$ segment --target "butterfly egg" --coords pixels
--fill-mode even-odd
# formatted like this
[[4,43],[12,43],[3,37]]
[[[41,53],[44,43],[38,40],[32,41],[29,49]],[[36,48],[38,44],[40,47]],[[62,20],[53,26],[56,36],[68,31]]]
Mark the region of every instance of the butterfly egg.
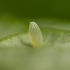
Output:
[[43,45],[43,39],[41,31],[38,25],[34,22],[30,22],[29,29],[29,34],[32,45],[36,48],[37,47],[42,47]]

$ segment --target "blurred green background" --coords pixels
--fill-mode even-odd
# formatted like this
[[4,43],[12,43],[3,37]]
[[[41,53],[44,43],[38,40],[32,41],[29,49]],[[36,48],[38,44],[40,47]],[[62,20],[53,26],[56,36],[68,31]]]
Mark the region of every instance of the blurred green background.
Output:
[[57,17],[69,19],[70,17],[70,0],[1,0],[0,3],[0,12],[1,16],[3,14],[9,14],[7,13],[13,14],[19,17]]

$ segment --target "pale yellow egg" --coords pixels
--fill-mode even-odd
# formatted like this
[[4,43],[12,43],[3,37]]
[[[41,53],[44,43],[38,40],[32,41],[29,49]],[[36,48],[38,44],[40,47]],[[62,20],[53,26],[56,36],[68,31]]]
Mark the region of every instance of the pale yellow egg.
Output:
[[30,22],[29,29],[29,34],[32,45],[36,48],[37,47],[42,47],[43,45],[43,39],[41,31],[38,25],[34,22]]

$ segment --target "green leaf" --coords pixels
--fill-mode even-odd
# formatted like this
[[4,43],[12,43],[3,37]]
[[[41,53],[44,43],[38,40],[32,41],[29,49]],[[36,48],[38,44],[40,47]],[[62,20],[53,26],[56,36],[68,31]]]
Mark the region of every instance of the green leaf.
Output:
[[[0,41],[0,69],[3,70],[69,70],[70,68],[70,29],[69,25],[70,27],[69,21],[61,20],[53,19],[49,18],[51,19],[24,19],[22,22],[22,19],[18,20],[19,19],[15,19],[11,24],[10,22],[12,21],[7,22],[7,21],[1,23],[0,25],[1,29],[0,27],[1,32],[0,37],[1,38]],[[28,30],[29,22],[31,21],[34,20],[40,27],[43,35],[44,41],[44,46],[41,48],[33,48],[33,47],[30,40]]]

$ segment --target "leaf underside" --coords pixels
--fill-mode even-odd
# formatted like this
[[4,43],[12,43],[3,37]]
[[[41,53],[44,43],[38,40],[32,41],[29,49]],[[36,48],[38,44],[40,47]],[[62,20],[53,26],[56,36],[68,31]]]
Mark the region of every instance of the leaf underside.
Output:
[[[44,46],[41,48],[33,48],[33,47],[30,40],[28,32],[28,25],[30,24],[26,24],[26,22],[22,24],[23,23],[18,23],[17,27],[15,22],[15,24],[10,24],[13,26],[11,27],[8,23],[4,26],[4,30],[2,27],[0,30],[3,30],[2,34],[0,36],[1,40],[0,38],[0,66],[1,70],[11,70],[9,69],[16,70],[69,70],[70,66],[70,30],[69,26],[70,24],[64,23],[65,22],[61,23],[62,21],[59,22],[59,24],[55,22],[55,19],[54,21],[50,20],[52,22],[48,22],[49,20],[47,19],[45,20],[34,20],[37,22],[41,29],[43,35],[44,41]],[[3,26],[3,24],[0,24],[1,25]],[[9,27],[9,29],[6,28]],[[22,32],[22,33],[20,32],[21,30]],[[8,37],[5,37],[6,36]]]

